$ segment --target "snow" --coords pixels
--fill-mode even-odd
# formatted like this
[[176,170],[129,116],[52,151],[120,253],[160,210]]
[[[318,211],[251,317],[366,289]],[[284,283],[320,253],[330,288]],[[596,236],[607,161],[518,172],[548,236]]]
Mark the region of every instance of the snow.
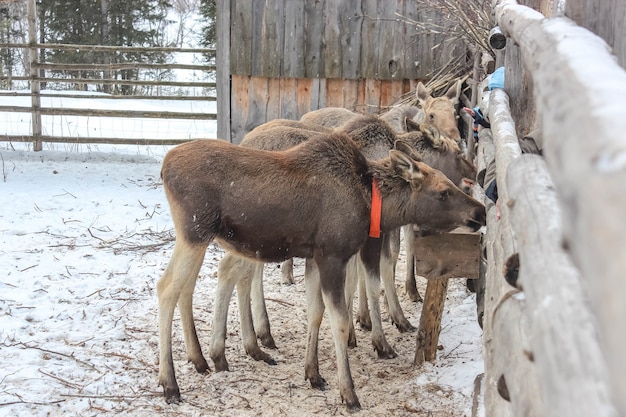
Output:
[[[256,362],[245,355],[239,335],[236,296],[230,304],[227,351],[231,372],[199,376],[186,361],[180,323],[175,315],[173,344],[175,365],[183,399],[182,405],[166,405],[157,382],[158,359],[156,283],[165,268],[173,247],[172,221],[159,177],[161,160],[169,148],[164,146],[79,145],[45,144],[43,152],[31,152],[29,144],[0,142],[0,260],[4,273],[0,280],[0,416],[82,416],[115,414],[137,416],[204,415],[346,415],[337,390],[334,351],[326,318],[320,340],[320,369],[331,385],[329,391],[314,391],[303,377],[306,320],[302,262],[297,262],[295,286],[282,286],[276,265],[266,267],[266,297],[278,350],[270,352],[279,363],[275,367]],[[362,416],[416,415],[451,416],[472,416],[475,377],[483,372],[481,330],[476,321],[475,296],[466,290],[464,280],[451,280],[443,321],[437,362],[414,369],[415,333],[400,334],[385,316],[385,332],[399,358],[380,361],[372,350],[369,333],[357,328],[358,347],[349,352],[355,387],[364,408]],[[187,127],[172,124],[159,128],[156,121],[113,120],[50,118],[45,127],[55,132],[66,129],[59,124],[72,124],[75,134],[112,136],[108,129],[122,129],[120,135],[140,135],[147,126],[172,137],[215,137],[215,125]],[[201,343],[207,351],[210,333],[217,263],[223,253],[219,247],[210,246],[198,281],[194,309]],[[0,114],[0,134],[27,134],[31,124],[27,114]],[[409,302],[402,289],[403,265],[402,257],[396,279],[405,313],[414,326],[418,324],[421,305]],[[110,106],[110,101],[90,99],[89,107]],[[63,99],[53,105],[78,106]],[[478,397],[478,415],[485,413]],[[153,105],[143,100],[137,106]]]

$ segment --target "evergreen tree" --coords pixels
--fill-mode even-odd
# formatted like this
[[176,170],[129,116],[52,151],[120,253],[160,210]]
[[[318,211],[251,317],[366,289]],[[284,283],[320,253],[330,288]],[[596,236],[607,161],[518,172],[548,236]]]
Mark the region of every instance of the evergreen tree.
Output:
[[[26,12],[26,5],[21,2],[6,2],[1,4],[0,9],[0,43],[23,43],[27,42],[24,32],[24,28],[22,24],[25,20]],[[3,48],[0,52],[0,75],[8,78],[0,81],[0,89],[12,89],[12,84],[11,77],[17,75],[24,75],[24,58],[22,50],[14,48]]]
[[[202,36],[200,44],[206,48],[215,48],[217,40],[216,39],[216,0],[200,0],[200,12],[203,17],[205,23],[202,29]],[[215,62],[215,53],[209,53],[204,55],[208,63]]]
[[[38,11],[43,29],[42,42],[85,45],[136,46],[140,47],[161,46],[162,34],[169,2],[164,0],[40,0]],[[116,63],[145,62],[157,63],[166,61],[168,57],[167,53],[127,52],[112,53],[108,52],[66,50],[51,50],[45,58],[50,62],[61,63],[99,63],[103,64]],[[139,69],[123,69],[113,73],[117,79],[132,80],[139,79]],[[71,76],[78,78],[94,78],[105,77],[100,71],[73,71],[72,75],[64,71],[64,77]],[[121,83],[114,90],[123,94],[132,94],[135,89]],[[98,86],[102,90],[109,90],[104,86]]]

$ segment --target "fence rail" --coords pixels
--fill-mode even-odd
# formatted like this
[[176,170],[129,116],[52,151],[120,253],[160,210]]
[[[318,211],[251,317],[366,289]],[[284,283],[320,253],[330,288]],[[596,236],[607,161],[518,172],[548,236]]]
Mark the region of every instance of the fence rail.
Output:
[[[488,262],[484,329],[486,391],[485,400],[486,415],[499,416],[595,416],[612,417],[626,415],[626,354],[622,318],[626,315],[624,270],[626,262],[621,254],[626,253],[626,225],[623,220],[626,202],[622,189],[626,178],[623,160],[618,157],[624,153],[623,137],[618,132],[626,131],[622,100],[626,93],[626,72],[617,63],[609,48],[599,37],[563,17],[549,18],[512,0],[498,0],[494,8],[497,22],[508,37],[505,91],[519,92],[523,78],[508,55],[521,56],[521,66],[528,70],[544,140],[544,158],[521,154],[507,92],[500,90],[492,91],[489,106],[495,153],[498,206],[491,206],[488,212],[486,245]],[[485,154],[489,143],[479,143],[479,155]],[[510,102],[522,99],[516,95]]]
[[[30,97],[30,105],[0,105],[0,112],[15,113],[29,113],[31,117],[31,131],[28,135],[9,133],[0,135],[0,141],[33,142],[35,150],[42,150],[42,142],[69,143],[153,145],[157,144],[170,145],[190,140],[195,137],[139,138],[134,137],[49,135],[43,131],[42,117],[115,118],[190,120],[199,121],[216,121],[217,117],[216,111],[193,110],[204,102],[216,102],[214,91],[216,83],[207,79],[206,73],[215,73],[216,66],[207,64],[127,62],[123,63],[66,64],[51,62],[38,62],[43,50],[67,50],[84,52],[125,53],[131,52],[149,54],[157,53],[194,54],[215,55],[215,49],[162,47],[135,47],[91,45],[24,43],[2,44],[2,48],[24,50],[24,57],[30,57],[29,68],[25,68],[26,75],[13,76],[7,75],[0,76],[0,81],[11,84],[15,82],[27,82],[31,92],[9,90],[0,92],[0,99],[8,97],[23,98]],[[79,102],[93,99],[114,101],[117,107],[124,107],[123,101],[137,100],[180,103],[181,111],[172,111],[161,109],[131,110],[90,108],[87,102],[83,108]],[[196,79],[185,81],[166,79],[146,79],[123,79],[115,77],[117,71],[127,70],[168,71],[199,71],[202,75]],[[137,94],[136,90],[128,94],[106,94],[93,92],[93,86],[128,86],[134,90],[143,87],[155,94]],[[73,106],[41,105],[45,99],[51,100],[64,99],[78,100]],[[63,87],[80,86],[77,90],[40,90],[54,85]],[[163,94],[163,89],[178,89],[174,95]],[[102,74],[102,78],[85,76],[86,72]],[[57,74],[51,77],[48,73],[53,71]],[[68,76],[73,72],[80,77]],[[186,101],[190,102],[190,106],[183,106]],[[212,136],[209,132],[204,137]]]

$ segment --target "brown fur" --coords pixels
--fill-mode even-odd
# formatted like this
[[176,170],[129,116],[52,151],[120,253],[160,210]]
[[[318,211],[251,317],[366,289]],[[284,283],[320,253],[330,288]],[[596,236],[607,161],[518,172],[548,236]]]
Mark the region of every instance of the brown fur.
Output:
[[[160,365],[159,377],[167,402],[179,402],[180,392],[175,377],[171,347],[171,327],[175,305],[179,306],[188,356],[201,373],[209,369],[200,348],[192,316],[192,293],[206,247],[214,239],[230,250],[255,260],[274,261],[293,256],[314,259],[318,272],[309,281],[322,295],[310,295],[311,311],[319,311],[315,304],[324,300],[329,316],[336,349],[340,394],[350,410],[360,408],[350,373],[347,355],[348,315],[344,300],[345,267],[348,261],[367,240],[372,178],[378,179],[383,200],[381,229],[386,232],[407,223],[418,223],[424,227],[443,232],[464,224],[475,228],[485,224],[485,207],[463,193],[442,174],[423,163],[414,161],[401,151],[390,151],[389,157],[376,161],[366,160],[353,140],[344,134],[335,133],[321,136],[284,151],[273,152],[244,148],[214,140],[202,140],[181,145],[169,151],[163,162],[162,176],[176,231],[176,242],[171,260],[158,284]],[[316,352],[307,351],[306,376],[315,387],[322,383]]]

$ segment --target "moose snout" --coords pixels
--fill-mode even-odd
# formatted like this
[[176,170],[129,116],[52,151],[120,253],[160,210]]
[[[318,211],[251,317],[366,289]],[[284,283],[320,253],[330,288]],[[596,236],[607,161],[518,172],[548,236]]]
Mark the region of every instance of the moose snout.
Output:
[[467,225],[469,227],[474,231],[476,231],[482,227],[486,225],[486,211],[485,206],[481,204],[481,205],[475,208],[471,212],[471,218],[468,220]]

